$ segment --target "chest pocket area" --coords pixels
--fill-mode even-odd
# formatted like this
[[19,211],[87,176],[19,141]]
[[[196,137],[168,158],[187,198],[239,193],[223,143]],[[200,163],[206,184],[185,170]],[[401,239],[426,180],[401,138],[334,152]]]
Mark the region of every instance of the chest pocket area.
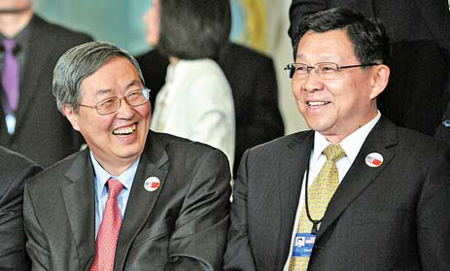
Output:
[[169,235],[172,230],[172,219],[169,217],[164,220],[153,224],[139,233],[134,242],[133,247],[138,247],[148,242],[153,240],[158,239],[164,236]]

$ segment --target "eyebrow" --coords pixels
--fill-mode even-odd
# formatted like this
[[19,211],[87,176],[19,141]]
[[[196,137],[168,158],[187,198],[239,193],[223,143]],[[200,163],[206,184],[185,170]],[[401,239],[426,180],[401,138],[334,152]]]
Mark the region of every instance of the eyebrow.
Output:
[[[93,95],[97,97],[108,93],[110,93],[114,90],[107,88],[109,89],[100,89],[94,92],[96,93]],[[141,85],[141,81],[139,80],[134,80],[132,81],[124,88],[128,89],[134,86],[139,86]]]
[[[339,56],[331,55],[321,55],[322,60],[318,62],[337,62],[335,63],[342,61]],[[297,53],[295,61],[299,60],[306,61],[305,57],[306,56],[302,54],[298,54]]]
[[129,89],[130,87],[137,86],[141,86],[141,81],[139,80],[133,80],[133,81],[129,83],[126,87],[126,89]]
[[112,89],[98,89],[100,90],[96,90],[94,94],[95,97],[97,97],[105,94],[113,92],[112,91]]

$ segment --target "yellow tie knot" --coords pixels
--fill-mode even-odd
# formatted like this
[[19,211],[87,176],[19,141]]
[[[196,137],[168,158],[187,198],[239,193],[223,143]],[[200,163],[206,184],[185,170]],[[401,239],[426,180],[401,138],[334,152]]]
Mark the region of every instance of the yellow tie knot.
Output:
[[323,152],[327,158],[327,160],[330,160],[335,162],[339,160],[341,158],[345,156],[346,156],[346,154],[342,147],[338,144],[330,144],[325,148]]

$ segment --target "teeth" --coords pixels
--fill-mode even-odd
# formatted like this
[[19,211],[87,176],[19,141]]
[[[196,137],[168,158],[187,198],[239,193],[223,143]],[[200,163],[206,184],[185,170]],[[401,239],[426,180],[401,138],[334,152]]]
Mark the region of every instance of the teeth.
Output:
[[121,128],[118,129],[113,131],[113,134],[116,135],[126,135],[130,134],[136,130],[136,125],[132,125],[132,126]]
[[310,106],[320,106],[328,104],[328,102],[312,101],[306,103]]

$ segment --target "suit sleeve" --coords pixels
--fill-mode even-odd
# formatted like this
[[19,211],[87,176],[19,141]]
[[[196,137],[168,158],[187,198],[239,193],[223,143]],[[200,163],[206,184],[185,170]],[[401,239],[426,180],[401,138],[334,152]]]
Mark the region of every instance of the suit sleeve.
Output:
[[292,41],[297,31],[298,22],[304,17],[319,11],[327,9],[327,4],[325,0],[292,0],[292,3],[289,12],[290,23],[289,34]]
[[249,149],[243,155],[239,169],[237,178],[235,181],[233,189],[233,201],[231,211],[231,225],[228,234],[228,239],[227,248],[224,256],[223,269],[225,271],[256,271],[253,255],[249,243],[247,215],[247,185],[248,181],[247,176],[247,161]]
[[27,184],[24,189],[24,203],[23,207],[24,221],[24,227],[27,238],[26,247],[27,252],[31,259],[33,271],[47,270],[51,270],[50,262],[50,248],[48,247],[48,243],[41,227],[35,213],[33,206],[31,194],[29,190]]
[[417,232],[420,255],[423,270],[450,270],[450,244],[449,240],[450,232],[450,217],[449,213],[450,207],[450,152],[448,148],[445,156],[438,150],[435,151],[435,160],[429,168],[426,174],[425,179],[417,209]]
[[197,168],[186,195],[178,217],[175,223],[175,228],[172,234],[169,246],[169,256],[164,270],[186,270],[207,271],[218,270],[220,266],[225,248],[226,242],[226,236],[229,224],[230,173],[227,159],[223,153],[217,150],[215,150],[202,157]]
[[[0,187],[0,232],[0,270],[29,270],[29,260],[25,251],[25,235],[23,230],[22,213],[23,189],[25,181],[40,170],[38,166],[30,164],[23,168],[17,165],[14,171],[20,171],[20,173],[14,175],[11,180],[6,178],[1,180],[2,184]],[[6,187],[2,185],[6,183]]]

